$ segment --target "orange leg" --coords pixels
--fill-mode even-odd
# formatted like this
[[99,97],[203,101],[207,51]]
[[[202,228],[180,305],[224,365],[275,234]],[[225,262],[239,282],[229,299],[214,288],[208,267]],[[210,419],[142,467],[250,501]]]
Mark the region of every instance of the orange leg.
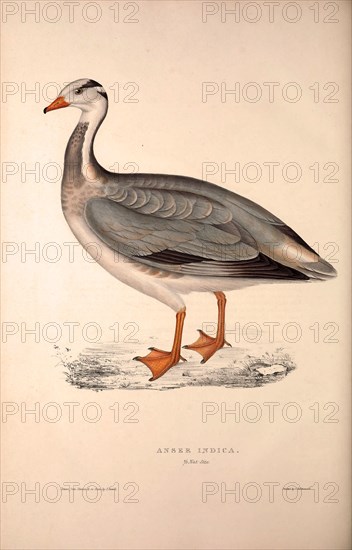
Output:
[[218,324],[216,337],[214,338],[208,335],[198,328],[200,334],[198,339],[192,344],[183,346],[184,348],[196,351],[201,354],[203,358],[201,363],[204,363],[226,344],[232,346],[225,339],[225,316],[226,298],[224,292],[214,292],[217,299],[218,307]]
[[149,381],[153,381],[162,376],[172,367],[176,365],[180,360],[187,361],[180,355],[181,343],[184,321],[186,314],[185,308],[176,313],[176,325],[173,345],[171,352],[169,352],[152,347],[148,348],[152,351],[145,357],[138,356],[133,359],[143,362],[151,371],[153,376]]

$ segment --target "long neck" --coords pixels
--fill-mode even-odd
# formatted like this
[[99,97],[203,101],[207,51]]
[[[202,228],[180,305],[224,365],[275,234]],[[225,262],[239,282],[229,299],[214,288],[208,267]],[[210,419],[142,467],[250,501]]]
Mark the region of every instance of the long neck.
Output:
[[70,183],[76,186],[82,185],[89,177],[89,171],[92,169],[100,171],[101,169],[95,157],[93,148],[95,136],[107,113],[107,102],[103,101],[99,101],[91,110],[82,112],[80,119],[68,142],[65,154],[63,183]]

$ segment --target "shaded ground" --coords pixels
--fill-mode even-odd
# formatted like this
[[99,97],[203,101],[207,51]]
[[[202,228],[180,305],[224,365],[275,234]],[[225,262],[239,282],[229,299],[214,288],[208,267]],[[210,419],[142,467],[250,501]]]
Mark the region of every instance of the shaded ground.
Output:
[[[141,344],[130,345],[102,343],[85,349],[74,359],[66,347],[64,352],[56,345],[56,356],[60,359],[60,363],[63,367],[67,382],[76,387],[97,391],[119,389],[138,389],[165,390],[193,386],[256,387],[282,380],[286,375],[295,369],[296,365],[288,354],[281,348],[276,349],[273,353],[266,353],[256,356],[245,355],[244,349],[225,348],[219,352],[204,365],[200,365],[200,358],[193,353],[189,360],[172,368],[161,378],[153,382],[148,382],[151,374],[148,368],[141,363],[131,360],[135,355],[146,355],[146,346]],[[241,358],[236,360],[233,356]]]

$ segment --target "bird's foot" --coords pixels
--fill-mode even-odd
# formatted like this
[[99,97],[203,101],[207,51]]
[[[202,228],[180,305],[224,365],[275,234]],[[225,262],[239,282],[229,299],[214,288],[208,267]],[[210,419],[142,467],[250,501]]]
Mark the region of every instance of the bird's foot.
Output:
[[179,363],[180,360],[185,361],[187,360],[174,350],[170,352],[151,347],[148,355],[142,357],[140,356],[134,357],[134,360],[140,361],[148,367],[151,371],[153,376],[148,381],[153,381],[159,378],[165,374],[169,369]]
[[183,348],[196,351],[201,354],[203,358],[201,362],[203,364],[217,352],[217,351],[225,346],[225,344],[231,347],[231,344],[226,341],[225,339],[218,336],[215,338],[208,335],[202,331],[203,330],[198,329],[199,335],[198,339],[192,344],[183,346]]

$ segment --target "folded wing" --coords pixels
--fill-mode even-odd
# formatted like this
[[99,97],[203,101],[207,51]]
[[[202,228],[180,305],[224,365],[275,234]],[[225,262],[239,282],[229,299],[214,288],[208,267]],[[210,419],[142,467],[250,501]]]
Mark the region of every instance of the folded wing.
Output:
[[88,200],[85,211],[86,221],[96,235],[112,249],[124,256],[155,268],[185,275],[215,277],[293,279],[307,279],[307,276],[288,266],[284,266],[262,253],[250,232],[234,220],[233,211],[225,205],[211,198],[184,191],[130,187],[123,187],[107,198],[96,198]]

